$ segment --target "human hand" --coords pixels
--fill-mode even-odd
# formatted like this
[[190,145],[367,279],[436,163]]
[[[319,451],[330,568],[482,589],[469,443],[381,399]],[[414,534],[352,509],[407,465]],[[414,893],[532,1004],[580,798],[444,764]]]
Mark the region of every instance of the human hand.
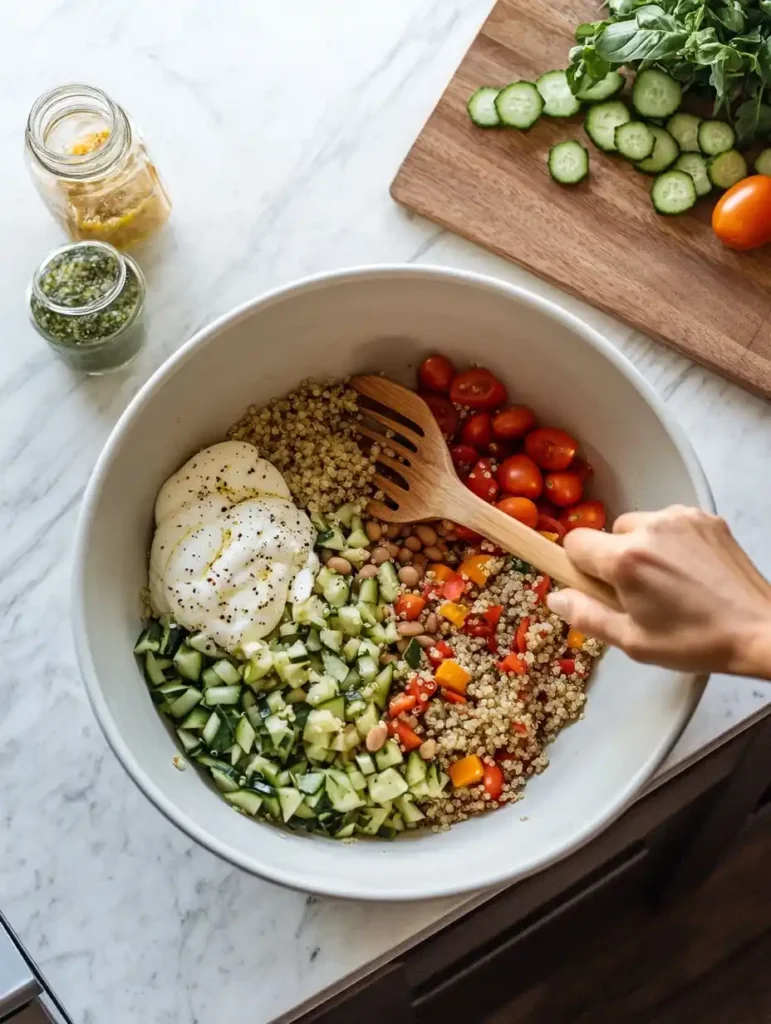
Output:
[[564,543],[566,553],[580,569],[613,585],[624,611],[613,611],[592,598],[571,589],[556,591],[547,596],[549,608],[585,633],[620,648],[636,660],[685,671],[722,672],[771,678],[771,588],[736,542],[724,520],[697,509],[675,506],[661,511],[627,513],[615,521],[612,534],[583,528],[569,532]]

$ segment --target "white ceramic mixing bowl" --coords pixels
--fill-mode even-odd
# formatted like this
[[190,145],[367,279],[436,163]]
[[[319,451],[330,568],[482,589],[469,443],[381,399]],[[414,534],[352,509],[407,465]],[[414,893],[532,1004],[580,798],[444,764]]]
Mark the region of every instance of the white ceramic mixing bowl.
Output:
[[591,329],[547,301],[495,280],[450,270],[404,266],[373,268],[316,277],[249,302],[201,331],[159,369],[132,402],[111,435],[99,459],[84,498],[77,543],[73,622],[78,655],[92,705],[114,751],[141,789],[167,817],[197,841],[234,864],[276,882],[322,894],[365,899],[409,899],[440,896],[520,879],[568,854],[601,830],[637,795],[681,732],[702,691],[693,678],[633,663],[614,649],[602,660],[592,681],[585,719],[564,730],[550,749],[551,767],[528,784],[524,801],[437,834],[425,830],[391,843],[375,840],[347,844],[290,832],[235,814],[198,772],[173,768],[174,743],[153,705],[131,651],[139,626],[139,591],[145,584],[154,499],[162,482],[196,450],[219,440],[247,407],[293,389],[302,379],[380,370],[411,384],[416,364],[428,353],[440,350],[461,365],[473,359],[493,369],[507,384],[512,398],[533,406],[542,420],[575,432],[596,470],[595,493],[604,498],[612,511],[656,508],[675,502],[711,507],[709,488],[692,450],[659,401],[628,362]]

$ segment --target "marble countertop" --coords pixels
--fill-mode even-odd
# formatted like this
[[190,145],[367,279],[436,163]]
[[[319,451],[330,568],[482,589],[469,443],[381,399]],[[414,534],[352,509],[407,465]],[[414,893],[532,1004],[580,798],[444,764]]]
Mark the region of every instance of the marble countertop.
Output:
[[[403,213],[387,196],[392,176],[489,8],[489,0],[392,0],[379,6],[352,0],[288,0],[281,4],[194,0],[41,0],[4,11],[0,145],[3,188],[0,291],[3,349],[0,389],[0,653],[5,712],[0,719],[0,904],[78,1023],[223,1024],[248,1010],[248,1019],[266,1023],[439,922],[463,902],[456,899],[404,906],[346,903],[289,892],[236,871],[187,840],[142,797],[108,750],[87,703],[73,655],[68,613],[72,537],[82,491],[102,443],[126,404],[154,369],[197,328],[234,305],[268,288],[309,273],[355,264],[401,261],[444,264],[484,271],[555,297],[556,292],[530,275]],[[23,126],[32,100],[51,85],[78,80],[100,85],[123,104],[142,127],[175,202],[172,225],[138,257],[149,279],[150,344],[129,372],[98,380],[74,376],[54,359],[26,322],[22,295],[36,261],[62,239],[31,187],[21,157]],[[762,570],[771,573],[768,509],[771,504],[769,405],[578,302],[561,295],[562,302],[599,328],[639,367],[689,433],[706,470],[719,507]],[[761,684],[715,677],[669,764],[691,754],[759,708],[771,695]]]

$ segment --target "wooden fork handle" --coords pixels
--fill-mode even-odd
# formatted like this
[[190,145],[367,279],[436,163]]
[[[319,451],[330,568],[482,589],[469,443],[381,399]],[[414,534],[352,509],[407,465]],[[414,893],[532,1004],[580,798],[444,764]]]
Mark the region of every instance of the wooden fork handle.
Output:
[[606,583],[579,570],[570,560],[562,547],[480,499],[460,484],[452,493],[453,513],[447,517],[482,534],[496,544],[556,579],[563,584],[595,598],[614,610],[622,610],[614,590]]

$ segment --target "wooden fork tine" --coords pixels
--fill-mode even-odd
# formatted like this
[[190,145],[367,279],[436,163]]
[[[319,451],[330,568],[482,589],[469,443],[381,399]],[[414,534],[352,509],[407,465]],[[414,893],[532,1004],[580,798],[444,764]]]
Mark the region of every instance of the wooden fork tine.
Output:
[[360,410],[369,417],[384,425],[387,428],[401,435],[413,443],[417,446],[422,441],[422,437],[410,428],[401,424],[380,412],[363,406]]
[[384,405],[397,409],[405,414],[412,413],[419,426],[429,413],[425,405],[416,393],[397,383],[387,378],[376,375],[354,377],[351,384],[357,391],[370,397]]
[[407,459],[414,458],[416,453],[395,439],[379,433],[366,426],[361,424],[357,424],[357,429],[359,433],[375,442],[381,447],[385,446]]
[[393,518],[399,515],[398,510],[391,509],[387,504],[376,499],[372,499],[367,503],[366,510],[369,515],[386,522],[399,521],[401,520]]
[[410,467],[387,455],[381,452],[377,457],[377,462],[381,463],[402,476],[406,479],[410,469]]
[[403,498],[406,493],[405,489],[397,482],[381,474],[377,473],[372,478],[377,487],[383,491],[387,495],[397,501]]

